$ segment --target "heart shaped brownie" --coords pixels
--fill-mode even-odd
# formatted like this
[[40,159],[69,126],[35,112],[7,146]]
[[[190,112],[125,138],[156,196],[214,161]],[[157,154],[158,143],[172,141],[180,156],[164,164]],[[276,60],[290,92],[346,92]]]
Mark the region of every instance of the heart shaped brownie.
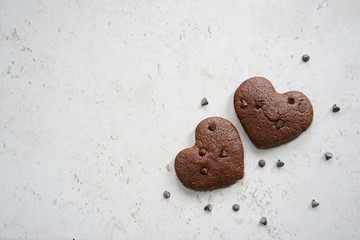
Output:
[[242,125],[252,142],[259,148],[266,148],[278,145],[289,141],[297,137],[309,127],[313,118],[313,110],[311,102],[303,93],[296,91],[290,91],[282,94],[277,92],[270,81],[262,77],[252,77],[241,84],[235,92],[234,99],[234,105],[236,113]]
[[229,121],[223,118],[217,117],[210,117],[200,122],[196,128],[195,133],[195,137],[196,141],[194,146],[183,150],[178,153],[175,160],[175,170],[178,177],[184,186],[194,190],[200,190],[205,191],[228,186],[243,178],[244,173],[243,148],[239,133],[233,124]]

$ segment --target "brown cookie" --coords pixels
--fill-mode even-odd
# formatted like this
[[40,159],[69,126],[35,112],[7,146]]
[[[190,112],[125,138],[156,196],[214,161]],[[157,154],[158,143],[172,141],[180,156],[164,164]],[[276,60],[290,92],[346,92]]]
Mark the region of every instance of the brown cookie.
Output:
[[184,186],[194,190],[210,190],[228,186],[243,178],[244,173],[243,148],[239,133],[233,124],[229,121],[223,118],[217,117],[210,117],[200,122],[196,128],[195,133],[195,137],[196,141],[194,146],[183,150],[178,153],[175,160],[175,168],[177,176]]
[[234,96],[234,105],[236,113],[242,125],[252,142],[259,148],[266,148],[278,145],[289,141],[297,137],[309,127],[313,118],[313,110],[311,102],[303,93],[296,91],[290,91],[282,94],[277,92],[270,81],[262,77],[252,77],[241,84],[237,89]]

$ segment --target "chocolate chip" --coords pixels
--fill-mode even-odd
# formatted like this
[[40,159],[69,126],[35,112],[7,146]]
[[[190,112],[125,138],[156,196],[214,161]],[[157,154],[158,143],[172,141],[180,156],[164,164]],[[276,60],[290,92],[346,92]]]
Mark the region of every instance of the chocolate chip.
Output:
[[275,125],[277,129],[278,129],[282,128],[284,124],[282,120],[278,120]]
[[171,192],[165,191],[164,190],[163,197],[166,199],[170,198],[171,194],[169,193]]
[[310,56],[306,54],[305,53],[302,57],[302,61],[304,62],[308,62],[310,58]]
[[206,150],[204,149],[200,149],[199,151],[199,155],[202,156],[204,156],[206,154]]
[[306,108],[304,104],[300,103],[298,106],[298,111],[302,113],[304,113],[306,110]]
[[241,99],[240,106],[242,108],[246,107],[248,105],[245,100]]
[[257,108],[261,108],[264,104],[264,100],[255,100],[255,104]]
[[261,159],[262,160],[259,160],[258,164],[260,167],[264,167],[266,164],[265,160]]
[[319,206],[321,204],[317,202],[313,199],[311,203],[312,208],[315,208]]
[[202,175],[207,175],[208,173],[208,168],[205,167],[201,169],[200,172]]
[[211,131],[215,131],[216,129],[216,125],[214,124],[212,124],[207,128]]
[[220,154],[220,156],[221,158],[228,157],[228,155],[226,151],[224,150],[222,150]]
[[276,165],[279,169],[280,168],[284,166],[285,165],[284,162],[283,162],[279,159]]
[[326,152],[325,155],[326,160],[328,160],[332,158],[333,156],[334,155],[330,152]]
[[340,111],[340,107],[338,107],[335,103],[332,108],[332,112],[339,112]]
[[239,204],[233,204],[232,209],[234,210],[232,211],[236,211],[235,212],[240,210],[240,208]]
[[203,98],[201,101],[201,105],[203,106],[208,105],[208,101],[207,98]]
[[288,97],[288,103],[290,104],[294,104],[295,102],[295,101],[294,97]]
[[212,206],[213,205],[209,204],[205,206],[204,209],[204,210],[208,212],[212,212]]
[[267,225],[267,219],[264,217],[263,216],[260,220],[260,224],[265,225],[263,226]]

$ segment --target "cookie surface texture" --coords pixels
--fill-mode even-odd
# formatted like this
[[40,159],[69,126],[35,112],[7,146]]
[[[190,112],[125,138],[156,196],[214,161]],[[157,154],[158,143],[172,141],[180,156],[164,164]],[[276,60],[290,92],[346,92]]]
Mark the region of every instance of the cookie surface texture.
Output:
[[203,191],[226,187],[234,183],[243,177],[244,173],[244,163],[243,159],[244,155],[243,148],[239,133],[234,125],[229,121],[223,118],[217,117],[210,117],[200,122],[197,126],[195,132],[195,146],[184,149],[177,154],[175,161],[175,170],[179,179],[185,187],[195,190]]
[[290,91],[282,94],[277,92],[270,81],[262,77],[252,77],[241,84],[234,93],[234,107],[237,115],[241,123],[247,134],[256,147],[261,148],[267,148],[279,145],[287,142],[297,137],[309,127],[313,118],[313,110],[311,102],[303,93],[296,91]]

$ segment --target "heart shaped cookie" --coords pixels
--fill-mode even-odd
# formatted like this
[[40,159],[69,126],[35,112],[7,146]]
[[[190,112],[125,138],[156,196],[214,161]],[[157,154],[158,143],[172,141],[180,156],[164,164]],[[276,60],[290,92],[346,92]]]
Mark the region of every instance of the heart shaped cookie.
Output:
[[234,93],[234,105],[236,113],[242,125],[252,142],[259,148],[266,148],[278,145],[289,141],[297,137],[309,127],[313,118],[313,110],[311,102],[303,93],[296,91],[290,91],[282,94],[277,92],[270,81],[262,77],[252,77],[241,84]]
[[195,137],[196,141],[194,146],[183,150],[178,153],[175,160],[175,170],[178,177],[184,186],[194,190],[200,190],[205,191],[228,186],[243,178],[244,173],[243,148],[239,133],[233,124],[229,121],[223,118],[217,117],[210,117],[200,122],[196,128],[195,133]]

